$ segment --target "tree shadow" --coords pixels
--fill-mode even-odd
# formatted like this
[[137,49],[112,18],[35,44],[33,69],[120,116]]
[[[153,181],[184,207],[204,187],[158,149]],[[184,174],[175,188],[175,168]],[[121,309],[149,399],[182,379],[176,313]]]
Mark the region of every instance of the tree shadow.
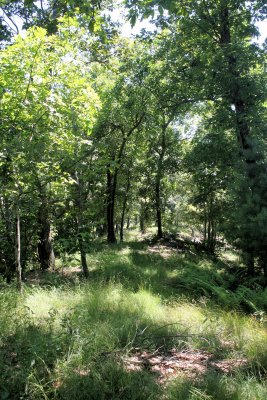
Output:
[[161,399],[162,390],[156,381],[154,376],[145,371],[138,371],[129,373],[123,366],[121,361],[117,358],[113,356],[102,359],[98,359],[90,365],[90,370],[76,370],[71,373],[61,382],[57,391],[57,398],[64,399],[80,399],[85,398],[89,400],[114,400],[123,399],[136,400]]
[[0,348],[0,367],[1,371],[0,384],[0,389],[1,399],[10,399],[35,398],[31,396],[31,384],[34,386],[38,382],[47,382],[50,378],[51,374],[54,369],[57,362],[60,358],[64,357],[69,347],[69,338],[65,335],[57,335],[50,329],[45,329],[41,326],[30,324],[26,326],[22,323],[17,328],[15,333],[5,338],[2,342]]
[[[5,338],[0,348],[0,362],[3,373],[0,379],[1,384],[0,389],[6,398],[15,399],[25,398],[32,399],[90,399],[94,400],[139,399],[189,399],[207,396],[216,399],[234,399],[238,390],[238,382],[233,381],[236,388],[230,393],[223,385],[226,373],[218,372],[218,367],[209,368],[201,377],[190,373],[186,374],[184,369],[173,368],[173,383],[161,382],[158,373],[152,370],[147,362],[143,362],[141,370],[129,370],[125,364],[125,358],[139,354],[145,354],[144,361],[152,354],[171,354],[172,348],[188,355],[190,350],[193,358],[207,354],[207,339],[213,349],[217,348],[217,353],[212,355],[215,361],[222,362],[232,352],[227,343],[219,348],[215,332],[205,336],[205,340],[190,334],[189,328],[178,326],[163,326],[146,311],[142,302],[132,307],[134,303],[126,301],[130,291],[125,290],[124,299],[116,297],[119,293],[110,291],[107,284],[102,287],[91,287],[92,292],[88,293],[84,291],[80,302],[73,307],[65,317],[58,321],[59,328],[54,329],[53,316],[41,325],[35,325],[31,322],[18,325],[14,334]],[[134,253],[132,264],[143,270],[145,264],[139,256]],[[244,378],[244,367],[238,367],[231,375],[232,379],[243,373],[243,382],[248,381],[248,377]],[[161,259],[153,253],[152,260],[156,262]],[[172,369],[172,364],[165,364],[165,368]],[[151,263],[151,258],[147,257],[147,263]],[[179,379],[182,373],[186,378]],[[216,383],[212,385],[212,378]]]

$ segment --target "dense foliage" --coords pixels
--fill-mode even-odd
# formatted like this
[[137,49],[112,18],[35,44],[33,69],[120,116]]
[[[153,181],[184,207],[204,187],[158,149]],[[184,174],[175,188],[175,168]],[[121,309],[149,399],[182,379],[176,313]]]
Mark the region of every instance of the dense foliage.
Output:
[[[142,233],[151,225],[156,225],[159,240],[168,232],[175,234],[191,234],[209,253],[216,253],[219,243],[230,243],[241,253],[249,274],[267,275],[267,250],[266,116],[266,76],[264,72],[265,50],[252,40],[257,33],[254,22],[265,17],[264,2],[223,0],[211,2],[205,0],[177,2],[126,2],[132,24],[138,16],[154,15],[156,29],[154,33],[144,32],[136,39],[122,38],[104,10],[113,4],[88,2],[4,2],[2,6],[2,48],[0,61],[1,119],[1,166],[0,270],[9,283],[17,270],[19,278],[39,260],[42,269],[54,268],[56,258],[65,253],[80,252],[84,275],[88,276],[86,257],[91,241],[106,234],[110,243],[116,242],[118,232],[122,241],[124,227],[139,226]],[[12,45],[7,42],[9,36],[8,21],[12,24],[18,17],[28,31],[14,38]]]

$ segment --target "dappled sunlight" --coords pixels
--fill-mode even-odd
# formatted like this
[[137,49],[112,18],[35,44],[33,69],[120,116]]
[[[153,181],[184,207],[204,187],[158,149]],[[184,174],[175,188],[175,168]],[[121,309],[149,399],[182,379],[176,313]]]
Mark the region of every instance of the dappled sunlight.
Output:
[[125,247],[120,250],[119,249],[119,254],[125,255],[129,255],[131,252],[131,248],[128,246]]
[[203,323],[205,319],[205,315],[201,309],[201,308],[197,306],[192,304],[182,303],[181,304],[177,303],[172,306],[173,307],[168,306],[168,313],[169,319],[173,322],[179,322],[182,327],[190,328],[193,333],[199,332]]
[[41,320],[44,318],[50,318],[51,313],[55,312],[63,315],[76,305],[79,304],[82,298],[78,290],[72,291],[74,290],[62,289],[61,290],[54,288],[45,290],[37,289],[32,293],[26,296],[25,303],[26,307],[28,307],[34,319]]
[[[238,309],[234,312],[227,309],[228,302],[219,304],[226,292],[224,276],[211,269],[212,261],[173,253],[170,257],[163,256],[158,251],[152,252],[142,244],[130,243],[116,246],[99,248],[87,256],[90,272],[89,281],[84,280],[74,272],[63,278],[54,271],[49,279],[49,273],[39,277],[43,280],[43,286],[27,284],[21,301],[13,302],[13,315],[8,311],[15,292],[1,298],[3,302],[2,322],[9,327],[3,330],[7,335],[1,337],[0,348],[4,367],[9,371],[5,382],[11,387],[15,380],[22,391],[26,380],[29,398],[41,398],[44,391],[52,398],[78,399],[81,388],[94,394],[90,398],[101,399],[117,398],[117,393],[122,393],[122,399],[129,395],[129,399],[171,399],[236,399],[234,392],[243,393],[249,378],[245,375],[261,376],[267,365],[267,355],[265,351],[267,338],[264,319],[259,319],[258,314],[246,315]],[[259,400],[264,400],[264,385],[252,381],[253,393],[259,393]],[[224,389],[222,383],[225,376],[231,383],[234,391]],[[221,397],[214,397],[215,390],[210,377],[216,380]],[[183,395],[178,396],[177,387]],[[70,271],[76,267],[68,267]]]

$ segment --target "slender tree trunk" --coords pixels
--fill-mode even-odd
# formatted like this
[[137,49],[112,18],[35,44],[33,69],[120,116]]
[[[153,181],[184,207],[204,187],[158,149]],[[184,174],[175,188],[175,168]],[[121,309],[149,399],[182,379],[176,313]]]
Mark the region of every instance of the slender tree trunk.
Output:
[[163,163],[163,162],[166,150],[166,131],[170,121],[168,121],[167,125],[166,123],[162,126],[161,139],[161,146],[159,154],[159,158],[157,167],[157,171],[155,187],[155,200],[156,206],[157,226],[157,234],[158,238],[162,238],[163,236],[162,223],[162,208],[161,187]]
[[89,274],[89,272],[86,257],[86,253],[84,247],[84,242],[81,233],[78,233],[78,240],[80,255],[81,260],[81,264],[84,276],[86,277],[84,278],[88,278]]
[[246,259],[247,269],[248,275],[252,277],[255,275],[255,266],[254,257],[253,253],[249,252],[246,255]]
[[207,215],[206,206],[204,209],[204,243],[206,243],[207,239]]
[[[127,223],[126,228],[127,230],[130,229],[130,219],[131,218],[127,217]],[[129,210],[128,209],[128,211],[129,211]]]
[[20,216],[19,209],[17,206],[16,215],[16,254],[17,274],[17,282],[18,288],[22,294],[23,289],[22,276],[21,256],[21,245],[20,220]]
[[139,220],[140,226],[140,230],[143,235],[146,231],[145,221],[145,217],[143,211],[144,210],[141,210]]
[[214,212],[213,199],[211,199],[209,203],[208,210],[208,215],[207,228],[207,232],[206,249],[212,254],[214,253],[216,244],[216,233],[215,229]]
[[107,241],[110,243],[116,243],[116,239],[114,223],[114,219],[115,199],[115,193],[116,187],[114,187],[115,180],[114,173],[113,175],[108,167],[107,174]]
[[161,203],[160,182],[161,184],[160,179],[159,177],[156,182],[155,188],[156,206],[157,225],[157,236],[159,239],[163,237],[162,224],[162,216],[161,207]]
[[208,218],[207,236],[207,245],[206,243],[208,250],[210,246],[211,236],[211,226],[210,215]]
[[267,257],[265,253],[261,258],[260,256],[260,264],[263,270],[264,276],[264,284],[266,288],[267,284]]
[[1,208],[2,216],[4,220],[5,238],[5,245],[3,251],[4,259],[5,271],[4,275],[7,283],[11,283],[13,277],[16,271],[16,259],[14,256],[14,249],[16,245],[14,240],[13,223],[13,219],[11,211],[11,204],[7,195],[3,195],[1,202]]
[[9,186],[13,179],[13,165],[12,160],[9,155],[7,155],[2,169],[2,174],[1,178],[3,185],[3,190],[1,198],[1,212],[4,223],[5,245],[3,249],[3,253],[5,262],[5,271],[4,275],[7,283],[11,283],[13,277],[16,271],[16,259],[14,256],[14,249],[16,245],[14,238],[14,218],[12,210],[13,206],[8,191],[6,194],[5,188]]
[[128,174],[127,180],[127,184],[124,196],[122,211],[120,225],[120,241],[123,242],[123,236],[124,222],[126,210],[128,197],[129,192],[130,188],[130,174]]
[[86,254],[83,235],[85,230],[84,227],[84,212],[85,206],[84,201],[83,184],[78,172],[76,170],[75,176],[76,184],[77,182],[76,189],[76,195],[77,217],[77,232],[79,249],[80,253],[81,263],[82,268],[85,278],[88,278],[89,274],[89,272],[86,258]]
[[143,235],[145,232],[145,225],[144,220],[142,216],[140,216],[140,230]]
[[108,228],[107,237],[107,241],[110,243],[116,243],[116,237],[114,229],[115,200],[116,194],[118,173],[120,168],[125,147],[128,139],[133,133],[141,124],[146,113],[142,112],[141,114],[136,116],[136,121],[134,125],[126,133],[123,128],[120,129],[123,135],[123,136],[117,155],[113,155],[112,160],[116,165],[112,173],[110,169],[110,165],[108,165],[107,172],[107,189],[106,193],[107,199],[107,230]]

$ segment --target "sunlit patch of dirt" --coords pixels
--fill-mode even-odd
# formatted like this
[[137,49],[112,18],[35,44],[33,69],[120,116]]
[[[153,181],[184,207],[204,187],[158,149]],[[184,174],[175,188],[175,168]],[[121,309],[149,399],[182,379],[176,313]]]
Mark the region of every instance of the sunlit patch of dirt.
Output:
[[157,353],[137,352],[123,359],[124,365],[127,371],[139,371],[146,370],[156,374],[159,382],[163,383],[167,380],[174,378],[182,374],[192,378],[197,378],[211,370],[216,371],[221,373],[228,374],[232,372],[236,369],[246,365],[248,361],[245,358],[235,359],[216,360],[214,354],[204,351],[178,351],[174,349],[167,353],[155,352]]
[[241,358],[237,359],[228,359],[217,361],[210,363],[210,365],[213,369],[218,371],[222,373],[228,374],[232,372],[233,370],[246,366],[248,361],[244,358]]

